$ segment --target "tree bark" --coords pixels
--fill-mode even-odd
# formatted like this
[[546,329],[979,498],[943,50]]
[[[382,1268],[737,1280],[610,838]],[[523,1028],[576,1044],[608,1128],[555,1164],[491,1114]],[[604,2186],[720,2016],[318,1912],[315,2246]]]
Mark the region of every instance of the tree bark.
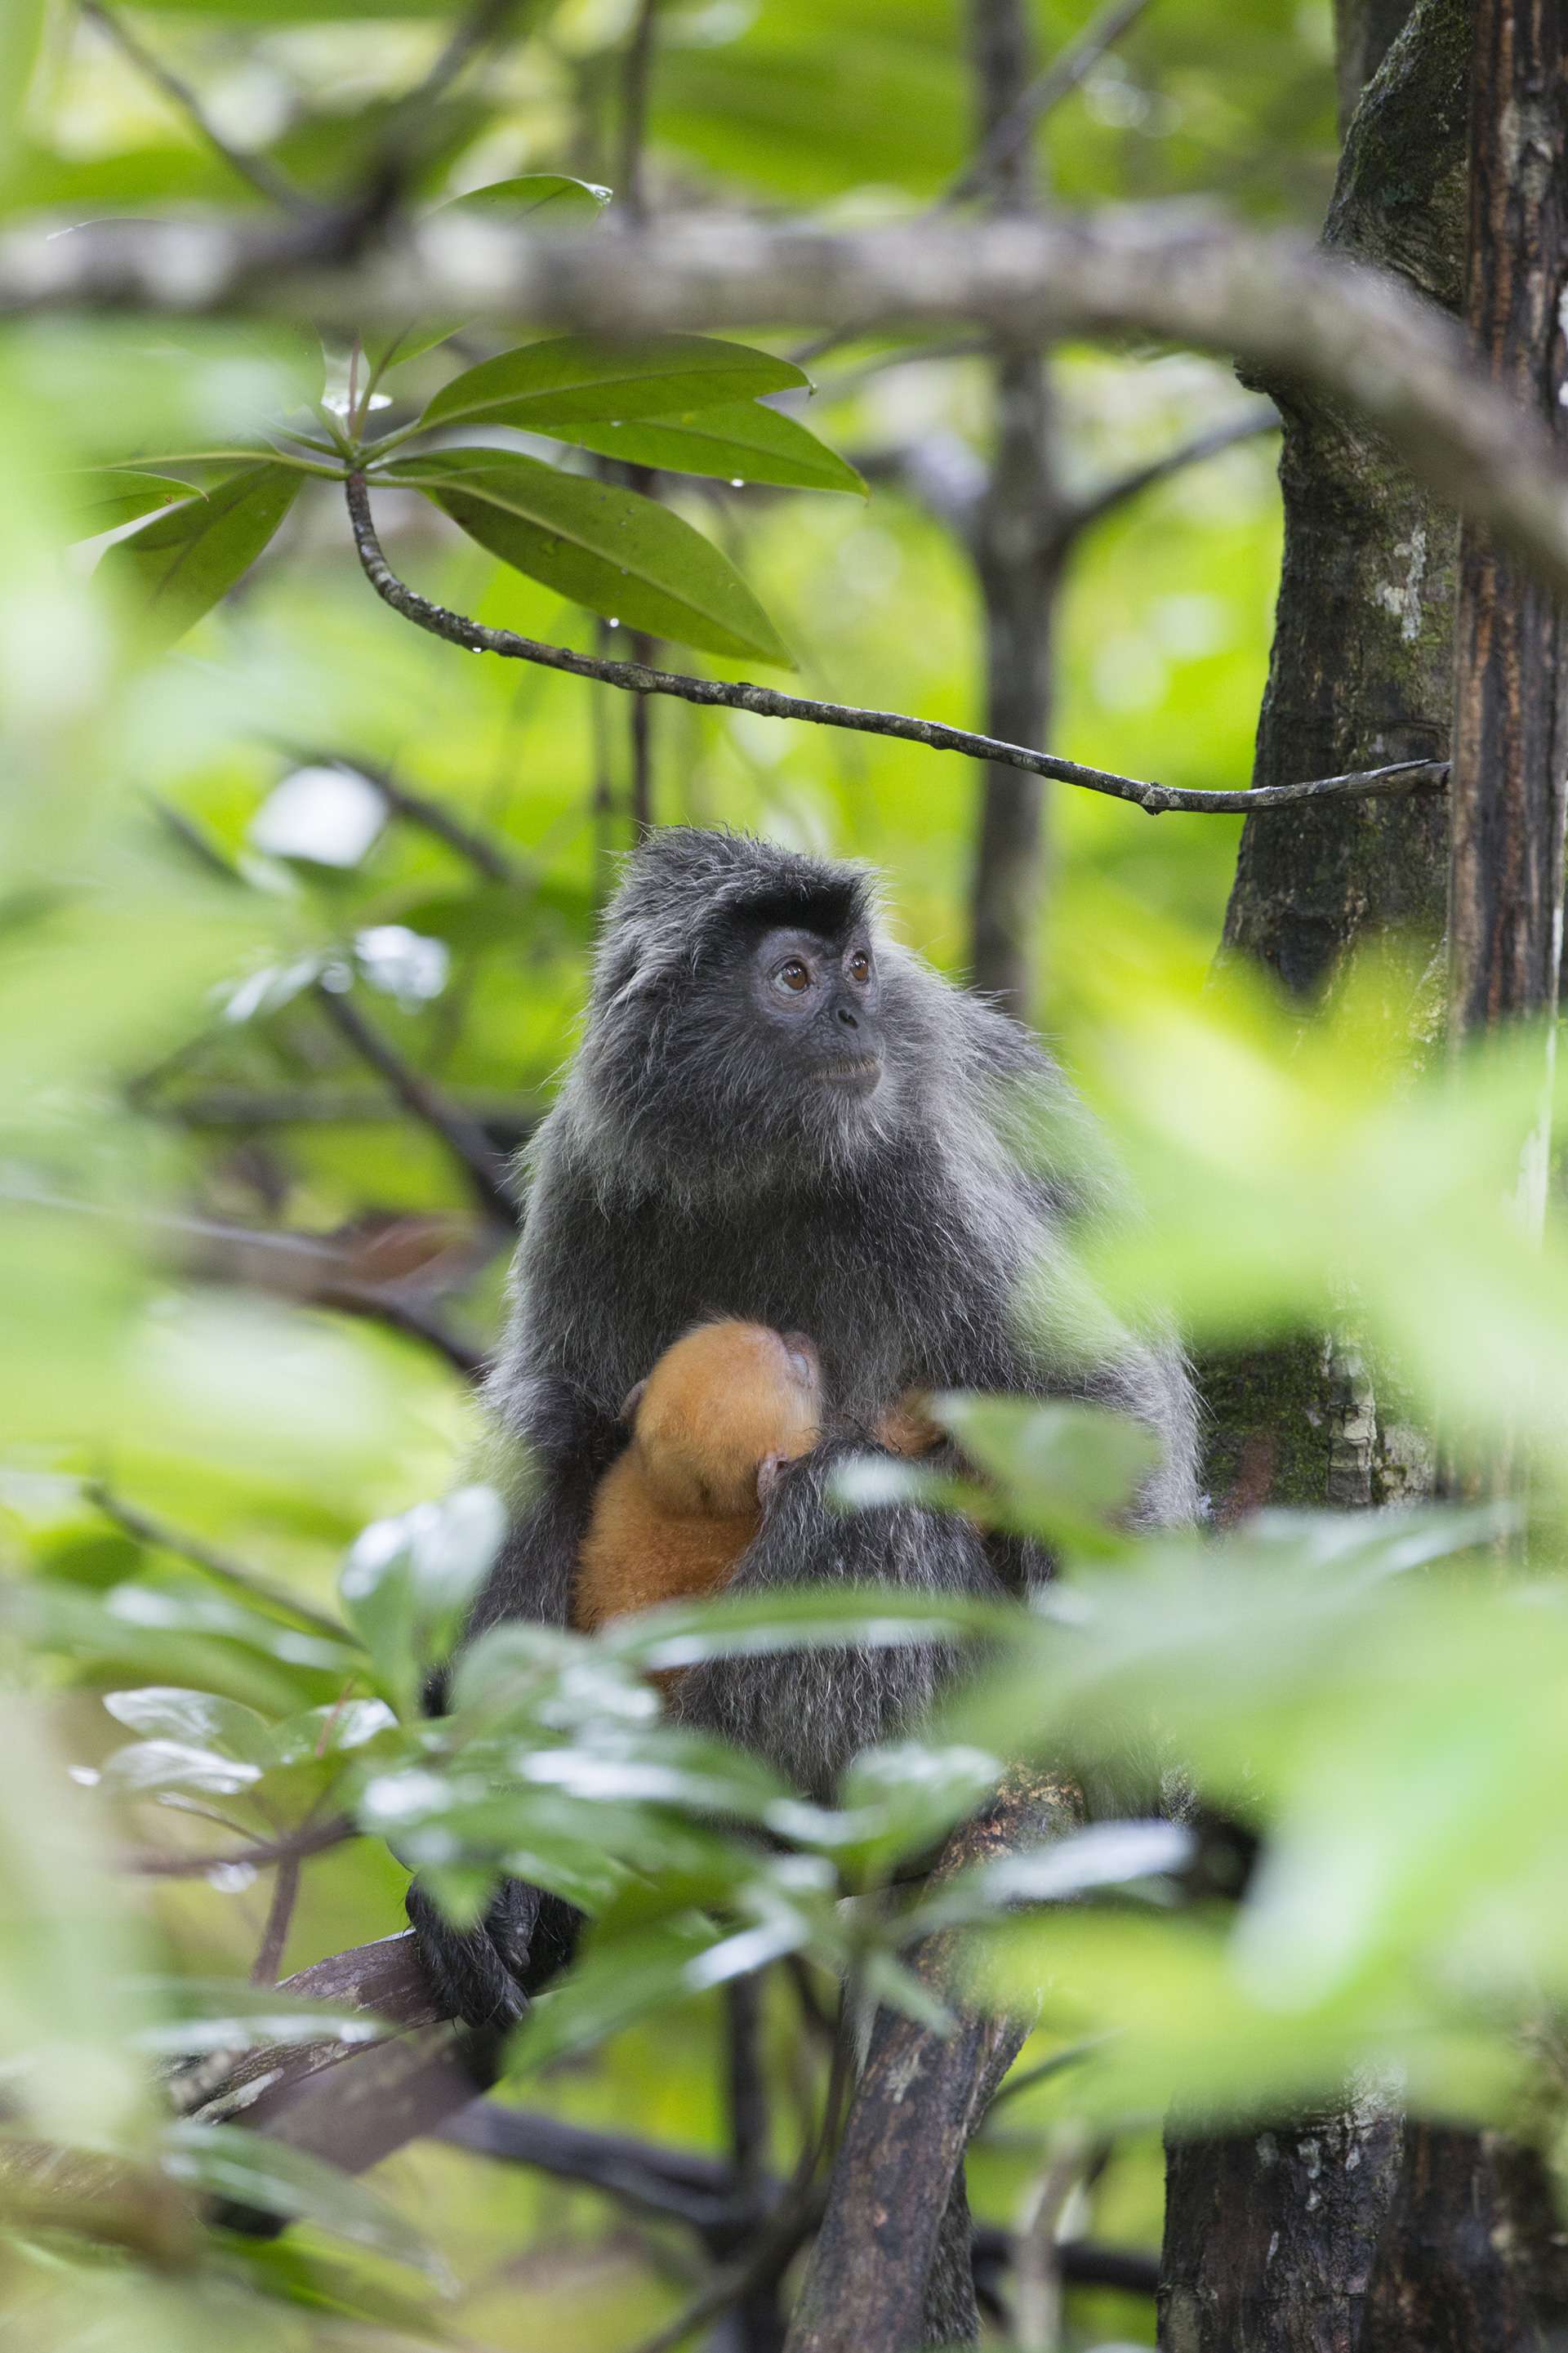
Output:
[[[1458,1036],[1521,1017],[1555,1012],[1563,919],[1565,724],[1563,620],[1558,600],[1485,531],[1467,526],[1462,538],[1457,645],[1449,913],[1451,1021]],[[1472,88],[1466,322],[1488,375],[1561,438],[1565,339],[1559,307],[1568,278],[1568,184],[1563,177],[1568,125],[1568,13],[1560,0],[1479,0]]]
[[[1172,2147],[1160,2338],[1170,2353],[1521,2353],[1563,2316],[1564,2259],[1545,2172],[1533,2151],[1403,2116],[1377,2096],[1282,2129]],[[1461,295],[1494,375],[1556,423],[1558,273],[1540,267],[1562,199],[1563,26],[1558,0],[1528,0],[1522,26],[1507,0],[1479,0],[1474,81],[1466,0],[1422,0],[1395,39],[1387,0],[1341,0],[1342,72],[1347,77],[1386,50],[1350,127],[1325,241],[1385,264],[1450,308]],[[1455,522],[1363,430],[1281,388],[1287,541],[1275,649],[1258,737],[1258,780],[1318,745],[1443,744],[1460,569]],[[1561,676],[1552,608],[1510,562],[1466,540],[1456,703],[1473,835],[1456,846],[1456,994],[1468,1008],[1540,1008],[1552,1003],[1562,922]],[[1435,948],[1444,916],[1447,858],[1443,808],[1289,810],[1271,836],[1247,823],[1225,934],[1304,999],[1321,992],[1344,948],[1374,930],[1405,925]],[[1425,1486],[1430,1460],[1344,1343],[1305,1343],[1230,1364],[1210,1392],[1217,1426],[1215,1492],[1263,1448],[1272,1466],[1271,1499],[1298,1504],[1375,1504]],[[1463,153],[1468,86],[1477,164],[1465,272]]]
[[[785,2353],[911,2353],[916,2347],[968,2343],[977,2332],[963,2169],[967,2142],[1029,2031],[1029,2020],[976,2010],[967,1998],[962,1942],[949,1933],[926,1938],[911,1957],[916,1975],[957,2015],[952,2031],[945,2036],[902,2015],[881,2011],[833,2170],[826,2208],[790,2327]],[[1042,1771],[1019,1770],[1010,1777],[983,1814],[954,1835],[940,1864],[936,1881],[988,1855],[1044,1844],[1082,1820],[1078,1790]]]
[[[1458,522],[1362,423],[1284,384],[1268,385],[1281,411],[1285,547],[1269,676],[1260,715],[1254,784],[1269,783],[1324,753],[1332,764],[1376,744],[1379,758],[1440,755],[1450,717]],[[1172,2119],[1159,2339],[1166,2353],[1360,2353],[1373,2267],[1402,2174],[1402,2122],[1374,2095],[1342,2110],[1254,2133],[1202,2137],[1200,2119]],[[1467,22],[1464,0],[1340,1],[1341,80],[1383,56],[1350,123],[1323,239],[1357,257],[1395,269],[1433,299],[1457,309],[1461,290]],[[1321,994],[1352,941],[1391,925],[1414,931],[1435,950],[1445,916],[1446,818],[1441,805],[1335,812],[1289,808],[1246,822],[1225,930],[1225,951],[1257,959],[1304,1004]],[[1304,1339],[1210,1367],[1211,1492],[1225,1495],[1266,1463],[1258,1501],[1309,1506],[1375,1504],[1426,1484],[1427,1459],[1344,1343]]]
[[[1040,353],[1000,355],[994,368],[995,445],[986,490],[976,512],[973,553],[981,594],[986,679],[985,733],[1008,742],[1044,744],[1051,712],[1054,608],[1060,569],[1057,548],[1058,503],[1049,370]],[[1033,1009],[1036,939],[1046,866],[1045,788],[1042,778],[994,765],[984,771],[972,898],[972,980],[1020,1019]],[[973,49],[979,103],[979,147],[1008,115],[1031,79],[1034,43],[1026,0],[972,0]],[[1005,213],[1028,209],[1033,194],[1032,141],[1024,140],[997,165],[996,208]]]

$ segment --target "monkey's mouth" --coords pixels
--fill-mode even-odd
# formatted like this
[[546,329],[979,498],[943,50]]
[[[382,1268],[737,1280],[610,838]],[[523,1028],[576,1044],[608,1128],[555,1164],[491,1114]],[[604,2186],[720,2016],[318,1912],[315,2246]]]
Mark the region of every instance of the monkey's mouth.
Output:
[[877,1056],[864,1055],[859,1057],[839,1058],[818,1064],[816,1075],[825,1083],[845,1092],[868,1094],[875,1089],[882,1075],[881,1063]]

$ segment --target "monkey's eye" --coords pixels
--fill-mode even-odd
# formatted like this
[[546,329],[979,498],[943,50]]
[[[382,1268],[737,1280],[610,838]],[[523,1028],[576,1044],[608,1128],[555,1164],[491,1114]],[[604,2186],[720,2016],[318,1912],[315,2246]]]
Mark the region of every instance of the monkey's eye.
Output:
[[864,948],[856,950],[849,961],[848,971],[852,979],[860,984],[868,983],[871,976],[871,961],[868,954]]
[[780,966],[774,976],[775,983],[794,994],[803,993],[810,985],[810,974],[805,963],[800,958],[790,958]]

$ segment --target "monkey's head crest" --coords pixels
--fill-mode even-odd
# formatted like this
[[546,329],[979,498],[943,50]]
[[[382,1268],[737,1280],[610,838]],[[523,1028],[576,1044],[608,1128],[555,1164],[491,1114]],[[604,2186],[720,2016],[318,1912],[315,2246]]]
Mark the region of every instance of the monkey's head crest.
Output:
[[695,1191],[803,1177],[852,1162],[889,1136],[904,1085],[905,1039],[887,1018],[900,988],[890,976],[897,953],[879,935],[873,876],[859,867],[817,860],[741,833],[674,827],[655,832],[631,856],[604,921],[584,1043],[568,1085],[569,1118],[608,1182]]
[[717,828],[673,827],[654,830],[624,861],[621,883],[605,913],[595,969],[593,1012],[596,1017],[617,1004],[697,977],[706,958],[722,947],[742,920],[795,925],[833,936],[878,916],[873,876],[861,866],[819,860],[745,834]]

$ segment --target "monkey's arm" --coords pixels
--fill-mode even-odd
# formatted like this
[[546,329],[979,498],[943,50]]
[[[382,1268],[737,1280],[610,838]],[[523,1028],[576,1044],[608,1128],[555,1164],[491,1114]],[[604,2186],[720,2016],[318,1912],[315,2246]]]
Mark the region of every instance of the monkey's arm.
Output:
[[[673,1712],[768,1758],[803,1788],[825,1795],[849,1757],[866,1746],[896,1736],[918,1719],[958,1671],[959,1658],[951,1643],[920,1642],[887,1648],[805,1649],[764,1657],[715,1660],[686,1671],[672,1696]],[[827,1502],[827,1484],[843,1461],[868,1451],[863,1442],[822,1446],[785,1472],[761,1532],[741,1562],[730,1589],[739,1594],[809,1584],[889,1584],[924,1593],[999,1593],[1004,1589],[988,1563],[982,1539],[967,1523],[904,1506],[880,1507],[847,1515]]]

